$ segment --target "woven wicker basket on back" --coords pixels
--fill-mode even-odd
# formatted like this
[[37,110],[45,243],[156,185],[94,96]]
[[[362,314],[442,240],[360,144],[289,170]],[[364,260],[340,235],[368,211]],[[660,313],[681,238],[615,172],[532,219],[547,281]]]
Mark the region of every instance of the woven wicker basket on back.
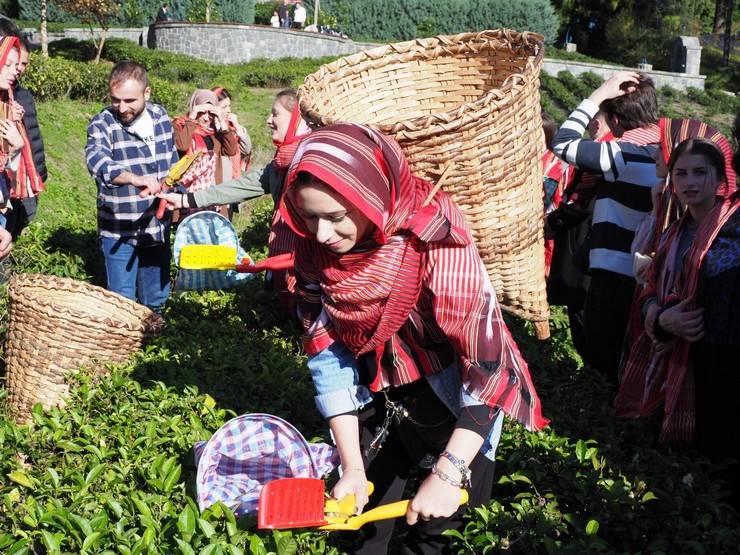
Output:
[[500,30],[431,38],[393,44],[347,56],[324,66],[306,78],[299,91],[299,103],[305,119],[317,127],[340,122],[364,123],[396,138],[406,154],[413,173],[436,182],[449,163],[453,163],[442,184],[465,214],[503,309],[533,321],[540,339],[549,335],[544,262],[541,156],[543,139],[539,100],[539,74],[543,59],[543,38],[537,34]]
[[99,287],[71,279],[35,274],[19,274],[11,278],[8,288],[10,316],[6,344],[6,375],[10,406],[18,420],[26,420],[33,405],[40,402],[46,408],[59,403],[69,390],[65,378],[68,372],[84,366],[103,371],[105,362],[123,362],[143,345],[144,341],[160,331],[163,325],[162,318],[147,308],[121,296]]

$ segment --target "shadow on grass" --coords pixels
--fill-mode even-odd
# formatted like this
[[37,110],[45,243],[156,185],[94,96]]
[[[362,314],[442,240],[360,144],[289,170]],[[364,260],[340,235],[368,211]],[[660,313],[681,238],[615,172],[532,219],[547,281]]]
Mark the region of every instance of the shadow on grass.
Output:
[[93,284],[101,286],[106,286],[105,269],[102,254],[99,247],[98,235],[96,230],[72,230],[60,227],[56,229],[46,241],[46,248],[49,253],[61,253],[79,257],[83,263],[85,272]]

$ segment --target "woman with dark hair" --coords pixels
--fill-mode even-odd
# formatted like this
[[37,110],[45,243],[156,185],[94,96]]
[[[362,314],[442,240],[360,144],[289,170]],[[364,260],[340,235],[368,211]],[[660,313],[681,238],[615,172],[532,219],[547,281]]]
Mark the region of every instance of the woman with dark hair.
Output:
[[[442,553],[450,547],[442,531],[462,525],[459,488],[469,489],[471,507],[488,502],[492,492],[495,450],[504,413],[536,431],[546,425],[529,370],[503,320],[496,297],[463,216],[447,195],[410,173],[407,160],[395,141],[361,125],[339,124],[314,131],[299,145],[287,174],[279,212],[296,235],[295,267],[299,313],[305,329],[303,340],[315,386],[317,408],[328,421],[341,458],[342,475],[332,491],[336,499],[353,492],[359,511],[368,502],[367,480],[375,484],[369,507],[402,499],[408,479],[415,475],[422,479],[405,517],[413,527],[403,540],[405,553]],[[395,522],[385,521],[364,526],[354,537],[353,553],[386,553]]]
[[216,94],[218,101],[218,106],[222,109],[224,120],[228,125],[237,135],[239,142],[239,152],[232,156],[222,158],[223,176],[223,182],[241,177],[243,172],[247,170],[252,151],[252,143],[247,129],[241,125],[236,114],[232,110],[232,95],[228,90],[222,87],[216,87],[211,90]]
[[[740,200],[736,188],[730,187],[726,179],[726,158],[715,143],[706,139],[692,138],[684,141],[672,151],[668,166],[674,193],[685,210],[680,219],[670,225],[662,237],[654,260],[648,271],[648,281],[638,301],[644,320],[644,330],[631,348],[616,401],[618,415],[624,418],[645,417],[663,408],[660,441],[695,440],[705,453],[716,459],[734,453],[739,439],[736,427],[724,425],[736,400],[740,379],[736,367],[740,351],[740,221],[738,210]],[[717,443],[712,430],[723,429],[723,440]]]

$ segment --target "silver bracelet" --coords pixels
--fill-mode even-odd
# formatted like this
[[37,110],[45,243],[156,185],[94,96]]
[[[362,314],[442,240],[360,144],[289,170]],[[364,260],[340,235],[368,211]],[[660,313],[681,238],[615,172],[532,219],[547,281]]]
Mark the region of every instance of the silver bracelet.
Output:
[[431,473],[436,476],[443,481],[448,483],[457,488],[464,488],[463,483],[455,480],[444,472],[438,469],[436,463],[432,467]]
[[457,457],[453,454],[446,450],[440,454],[440,457],[446,458],[459,472],[461,476],[461,482],[464,487],[470,487],[472,484],[472,474],[469,468],[466,466],[465,461]]

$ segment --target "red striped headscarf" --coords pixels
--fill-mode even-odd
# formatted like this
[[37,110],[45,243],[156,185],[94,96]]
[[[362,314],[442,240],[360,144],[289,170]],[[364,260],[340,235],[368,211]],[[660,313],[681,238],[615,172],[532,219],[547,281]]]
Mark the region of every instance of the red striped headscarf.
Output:
[[[280,176],[284,176],[288,169],[300,142],[310,133],[310,129],[303,118],[297,101],[295,101],[286,135],[282,141],[272,141],[277,148],[272,163]],[[295,252],[295,235],[283,219],[277,207],[274,211],[268,238],[268,256],[272,257]],[[292,304],[295,287],[295,278],[291,270],[272,271],[272,288],[277,291],[282,305],[289,308]]]
[[[280,205],[281,214],[298,236],[296,250],[299,308],[305,329],[304,348],[312,355],[339,339],[371,370],[370,386],[373,391],[409,383],[458,363],[461,369],[463,383],[473,396],[490,406],[499,407],[530,429],[539,429],[547,424],[526,364],[504,322],[494,292],[461,212],[443,192],[439,192],[427,203],[433,185],[411,174],[406,158],[395,141],[365,127],[352,124],[338,124],[314,132],[300,144],[286,178],[286,192]],[[294,205],[291,192],[299,173],[306,172],[324,183],[371,222],[369,234],[352,251],[338,256],[321,246],[309,233]]]
[[[21,158],[14,176],[10,176],[14,186],[11,191],[11,197],[16,198],[25,198],[35,196],[44,189],[44,184],[35,167],[29,139],[22,121],[15,121],[16,126],[23,140],[20,154]],[[4,66],[11,50],[16,49],[20,57],[20,40],[16,37],[7,36],[0,39],[0,67]],[[6,90],[0,90],[0,110],[6,119],[12,119],[11,107],[14,100],[13,91],[11,87]],[[5,160],[0,160],[1,165],[0,170],[4,170]],[[4,205],[8,199],[0,199]]]
[[[677,119],[661,118],[659,122],[660,134],[660,145],[665,165],[668,166],[671,154],[676,146],[688,138],[703,138],[715,143],[725,158],[725,174],[727,178],[720,186],[717,191],[717,196],[723,198],[730,196],[736,189],[736,175],[732,164],[733,154],[731,143],[721,132],[701,121],[690,119]],[[671,184],[669,182],[666,192],[659,197],[656,209],[656,224],[650,243],[654,252],[657,248],[661,235],[671,223],[677,220],[680,215],[681,210],[677,199],[673,193]]]

